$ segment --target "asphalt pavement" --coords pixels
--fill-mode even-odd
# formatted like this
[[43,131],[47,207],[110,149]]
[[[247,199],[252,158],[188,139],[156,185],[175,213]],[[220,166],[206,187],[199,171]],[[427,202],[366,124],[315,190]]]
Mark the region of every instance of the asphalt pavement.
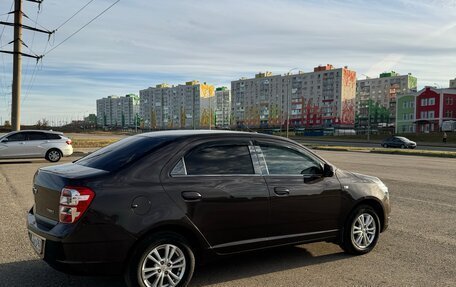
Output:
[[[330,243],[317,243],[279,248],[229,257],[201,267],[197,270],[190,286],[259,286],[263,287],[292,286],[456,286],[456,159],[346,152],[318,151],[318,153],[340,168],[377,176],[387,184],[390,190],[392,206],[392,218],[389,229],[381,235],[379,243],[371,253],[363,256],[352,256],[344,254],[338,246]],[[30,245],[25,226],[25,215],[34,202],[31,189],[33,175],[37,168],[51,164],[43,160],[23,160],[17,161],[0,161],[0,286],[124,286],[122,277],[86,277],[66,275],[50,268],[35,255]],[[67,158],[62,162],[69,162],[75,158]]]

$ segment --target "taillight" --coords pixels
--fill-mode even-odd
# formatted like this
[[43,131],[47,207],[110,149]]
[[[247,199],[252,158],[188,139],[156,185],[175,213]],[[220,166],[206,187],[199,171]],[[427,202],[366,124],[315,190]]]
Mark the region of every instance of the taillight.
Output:
[[90,189],[86,187],[79,187],[67,186],[62,189],[60,197],[59,214],[59,221],[62,223],[73,223],[77,221],[84,213],[87,209],[96,194]]
[[71,145],[72,144],[72,140],[70,139],[69,138],[66,142],[66,144]]

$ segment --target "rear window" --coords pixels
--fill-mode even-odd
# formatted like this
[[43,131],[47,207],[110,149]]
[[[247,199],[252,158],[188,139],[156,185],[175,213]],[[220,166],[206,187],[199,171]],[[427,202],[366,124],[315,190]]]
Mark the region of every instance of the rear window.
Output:
[[75,163],[81,165],[107,171],[114,171],[141,158],[156,149],[174,140],[174,138],[168,137],[155,137],[133,136],[121,140],[104,148],[100,149],[93,153],[76,161]]
[[49,133],[46,134],[47,138],[48,139],[53,140],[57,140],[61,139],[61,136],[57,134]]

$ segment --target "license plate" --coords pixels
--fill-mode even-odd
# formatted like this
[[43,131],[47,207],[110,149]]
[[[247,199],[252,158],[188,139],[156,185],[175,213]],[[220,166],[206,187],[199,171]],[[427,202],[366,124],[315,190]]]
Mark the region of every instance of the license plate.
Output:
[[44,256],[44,253],[45,239],[39,236],[34,233],[29,231],[29,237],[33,248],[37,253],[38,255],[43,256]]

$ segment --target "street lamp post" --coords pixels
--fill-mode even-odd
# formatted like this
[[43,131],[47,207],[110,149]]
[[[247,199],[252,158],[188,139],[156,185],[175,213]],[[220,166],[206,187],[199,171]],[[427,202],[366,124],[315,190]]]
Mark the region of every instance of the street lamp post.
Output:
[[370,100],[368,100],[368,126],[367,139],[368,143],[370,141],[370,137],[371,121],[371,113],[370,111],[371,107]]
[[[287,83],[287,114],[286,131],[286,136],[288,139],[289,135],[289,124],[291,108],[291,101],[290,97],[289,86],[290,80],[288,80]],[[299,69],[297,68],[291,68],[287,73],[287,77],[291,72],[291,71]]]

